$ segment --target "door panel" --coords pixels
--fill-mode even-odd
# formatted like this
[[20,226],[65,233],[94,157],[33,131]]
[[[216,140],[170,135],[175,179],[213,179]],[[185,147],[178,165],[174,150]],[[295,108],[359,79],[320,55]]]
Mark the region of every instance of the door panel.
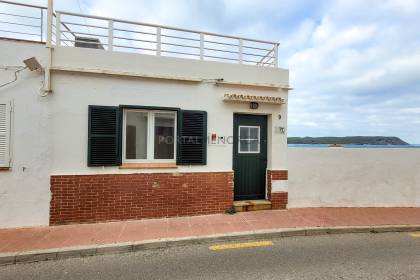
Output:
[[267,120],[266,116],[256,115],[234,114],[234,126],[233,136],[234,140],[233,155],[234,185],[234,200],[259,199],[265,199],[266,170],[267,162]]

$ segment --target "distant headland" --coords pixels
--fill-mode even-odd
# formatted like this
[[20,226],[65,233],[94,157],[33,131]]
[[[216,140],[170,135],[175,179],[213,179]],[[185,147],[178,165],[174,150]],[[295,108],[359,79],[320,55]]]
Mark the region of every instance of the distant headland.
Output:
[[345,137],[288,137],[288,144],[338,144],[345,145],[343,144],[362,145],[410,145],[406,142],[397,137],[373,136],[347,136]]

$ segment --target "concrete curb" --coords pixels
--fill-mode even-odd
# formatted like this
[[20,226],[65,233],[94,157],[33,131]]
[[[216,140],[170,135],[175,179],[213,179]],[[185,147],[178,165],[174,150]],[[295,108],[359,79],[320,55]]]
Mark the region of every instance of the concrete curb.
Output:
[[359,233],[375,233],[398,232],[413,232],[420,231],[420,225],[388,225],[384,226],[353,226],[331,227],[317,227],[295,228],[240,232],[225,234],[206,236],[196,236],[181,238],[175,238],[151,240],[122,243],[59,248],[20,252],[6,253],[0,253],[0,266],[21,263],[27,263],[50,260],[57,260],[80,257],[109,254],[125,253],[151,249],[158,249],[179,246],[214,243],[217,242],[244,241],[264,239],[270,239],[286,237],[327,235],[332,234]]

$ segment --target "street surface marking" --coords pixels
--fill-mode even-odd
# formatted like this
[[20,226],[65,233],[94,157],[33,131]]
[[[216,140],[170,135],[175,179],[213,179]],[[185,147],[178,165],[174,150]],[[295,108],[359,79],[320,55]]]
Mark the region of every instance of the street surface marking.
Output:
[[414,233],[410,234],[412,237],[416,238],[420,238],[420,233]]
[[259,241],[255,242],[250,242],[240,243],[230,244],[218,245],[210,246],[209,249],[212,250],[216,251],[217,250],[234,249],[243,248],[256,247],[265,246],[269,246],[273,245],[273,242],[271,241]]

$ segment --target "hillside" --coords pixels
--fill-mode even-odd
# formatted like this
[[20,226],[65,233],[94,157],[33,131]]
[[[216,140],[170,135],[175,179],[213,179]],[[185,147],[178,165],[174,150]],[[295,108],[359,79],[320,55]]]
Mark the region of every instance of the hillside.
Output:
[[348,136],[346,137],[288,137],[288,144],[352,144],[361,145],[365,144],[370,145],[410,145],[404,141],[397,137],[373,136]]

